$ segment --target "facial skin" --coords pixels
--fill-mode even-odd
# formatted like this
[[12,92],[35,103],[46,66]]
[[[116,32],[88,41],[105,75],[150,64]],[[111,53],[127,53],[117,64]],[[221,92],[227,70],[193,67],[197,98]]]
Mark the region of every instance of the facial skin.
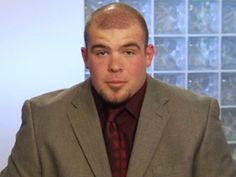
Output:
[[98,93],[108,102],[114,104],[118,104],[125,101],[135,94],[142,86],[144,84],[146,77],[146,67],[150,66],[154,53],[154,49],[153,45],[145,46],[145,38],[142,30],[139,25],[134,23],[133,24],[121,29],[112,28],[108,29],[100,29],[93,25],[89,28],[89,41],[86,48],[83,47],[81,50],[85,65],[89,69],[91,78],[92,84]]

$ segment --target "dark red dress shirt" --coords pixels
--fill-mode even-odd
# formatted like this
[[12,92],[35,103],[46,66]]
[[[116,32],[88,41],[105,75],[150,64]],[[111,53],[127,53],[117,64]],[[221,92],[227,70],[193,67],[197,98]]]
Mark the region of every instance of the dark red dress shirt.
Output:
[[[142,86],[140,90],[129,99],[123,103],[122,103],[118,105],[113,105],[108,103],[98,94],[94,88],[92,88],[92,91],[96,106],[100,120],[102,130],[104,135],[106,122],[107,120],[106,114],[107,110],[116,107],[122,108],[122,111],[116,119],[116,123],[119,129],[125,134],[125,138],[127,146],[128,158],[129,160],[134,141],[136,129],[144,97],[146,89],[147,84],[146,80],[143,86]],[[106,136],[104,136],[104,137],[106,143]],[[109,150],[107,146],[107,151],[111,151]]]

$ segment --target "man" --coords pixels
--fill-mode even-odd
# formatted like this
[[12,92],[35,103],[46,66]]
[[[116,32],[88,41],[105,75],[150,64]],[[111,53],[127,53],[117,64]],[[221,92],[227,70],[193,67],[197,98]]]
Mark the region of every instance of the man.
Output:
[[92,14],[85,27],[85,46],[81,50],[86,67],[90,70],[91,76],[87,81],[68,89],[53,92],[32,99],[25,102],[22,113],[22,125],[17,135],[16,143],[9,158],[8,166],[1,172],[0,177],[119,177],[162,177],[166,176],[173,177],[236,177],[234,166],[218,117],[219,109],[216,101],[207,97],[199,97],[188,91],[174,87],[153,79],[146,74],[146,68],[151,64],[154,53],[154,47],[148,43],[148,32],[146,24],[142,16],[135,9],[120,3],[112,3],[99,9]]

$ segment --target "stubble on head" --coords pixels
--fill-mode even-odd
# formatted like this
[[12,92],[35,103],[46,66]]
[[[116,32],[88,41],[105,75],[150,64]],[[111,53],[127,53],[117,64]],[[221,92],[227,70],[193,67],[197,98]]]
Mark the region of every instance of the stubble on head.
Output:
[[84,35],[85,45],[88,46],[89,40],[89,30],[91,26],[94,26],[95,28],[107,30],[105,29],[125,29],[133,25],[138,24],[142,30],[144,35],[145,45],[147,45],[148,41],[148,32],[147,25],[144,18],[143,17],[137,10],[125,4],[121,3],[111,3],[95,11],[87,20],[85,27]]

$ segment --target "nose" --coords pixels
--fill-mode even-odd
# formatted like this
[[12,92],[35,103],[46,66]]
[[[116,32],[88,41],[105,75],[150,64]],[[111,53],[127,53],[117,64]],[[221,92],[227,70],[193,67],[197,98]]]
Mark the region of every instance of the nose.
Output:
[[119,57],[120,56],[112,55],[109,61],[108,67],[108,71],[111,72],[119,72],[123,71],[123,65],[121,60],[123,60]]

